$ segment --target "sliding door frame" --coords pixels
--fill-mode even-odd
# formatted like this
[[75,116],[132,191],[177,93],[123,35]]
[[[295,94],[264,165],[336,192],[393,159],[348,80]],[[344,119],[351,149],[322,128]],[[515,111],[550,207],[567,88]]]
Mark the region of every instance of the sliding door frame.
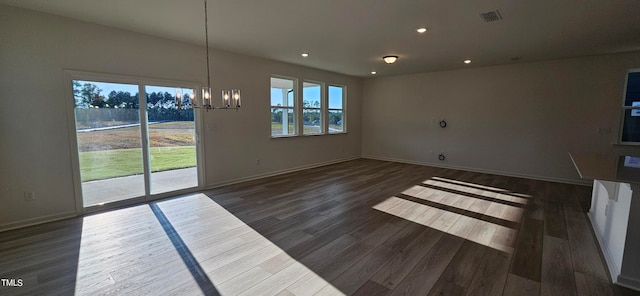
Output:
[[64,76],[67,118],[69,138],[71,167],[73,177],[74,195],[77,215],[140,203],[148,202],[154,200],[201,190],[206,186],[204,147],[202,110],[198,108],[193,109],[194,114],[196,143],[197,186],[180,190],[152,195],[150,189],[150,174],[149,145],[147,120],[148,116],[140,116],[141,142],[144,148],[143,159],[145,187],[145,196],[94,206],[84,207],[83,202],[82,186],[76,128],[74,97],[72,83],[75,80],[94,81],[98,82],[132,84],[138,86],[140,105],[140,115],[147,115],[145,90],[145,86],[158,86],[182,88],[190,88],[195,90],[196,100],[201,100],[199,91],[201,84],[197,82],[151,78],[71,70],[64,70]]

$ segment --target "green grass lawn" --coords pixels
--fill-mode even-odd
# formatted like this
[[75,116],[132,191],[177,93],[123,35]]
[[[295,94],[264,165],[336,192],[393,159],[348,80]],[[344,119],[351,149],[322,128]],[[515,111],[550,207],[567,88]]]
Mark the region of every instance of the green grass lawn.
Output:
[[[105,179],[117,177],[128,176],[143,173],[142,162],[142,153],[140,148],[131,148],[127,149],[119,149],[79,152],[81,176],[83,182],[88,181]],[[174,146],[172,147],[154,147],[150,148],[150,155],[151,171],[155,172],[196,166],[196,151],[195,146]]]
[[[276,136],[278,135],[282,135],[282,124],[273,122],[271,124],[272,135]],[[311,134],[320,133],[319,128],[320,127],[309,126],[305,125],[304,127],[303,125],[303,130],[304,134]],[[295,133],[295,129],[293,124],[291,123],[288,128],[289,134],[290,135],[296,134]]]
[[[281,135],[283,134],[282,131],[283,126],[282,123],[280,123],[272,122],[271,125],[272,135]],[[288,130],[289,134],[294,134],[295,132],[295,130],[292,122],[288,126]]]

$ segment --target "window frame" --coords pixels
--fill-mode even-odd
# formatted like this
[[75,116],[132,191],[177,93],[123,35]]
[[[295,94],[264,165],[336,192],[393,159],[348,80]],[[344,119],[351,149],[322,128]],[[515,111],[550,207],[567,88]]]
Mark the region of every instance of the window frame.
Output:
[[[302,104],[300,104],[301,114],[301,135],[306,136],[314,136],[327,134],[327,129],[325,111],[327,105],[326,98],[326,93],[325,88],[326,86],[324,82],[315,81],[311,80],[303,80],[302,85],[301,100]],[[304,93],[305,83],[314,84],[320,86],[320,99],[319,97],[320,106],[319,108],[311,107],[304,107]],[[304,110],[314,110],[319,112],[320,116],[320,132],[316,133],[304,133]]]
[[[283,109],[283,115],[285,110],[292,110],[294,115],[293,124],[293,134],[289,134],[273,135],[273,131],[270,126],[270,138],[281,138],[294,137],[299,136],[298,126],[299,116],[299,105],[297,101],[299,97],[298,92],[298,79],[294,77],[285,76],[281,75],[271,75],[270,78],[269,98],[270,104],[269,112],[271,113],[273,108]],[[292,87],[293,97],[293,106],[273,106],[271,100],[271,89],[273,88],[270,80],[274,78],[279,79],[288,80],[292,81],[293,89]],[[271,120],[271,115],[269,117]]]
[[640,73],[640,67],[635,69],[630,69],[626,72],[625,77],[625,82],[622,94],[621,112],[618,139],[618,143],[624,145],[636,146],[640,146],[640,141],[636,142],[630,141],[623,141],[623,136],[625,128],[625,118],[627,110],[636,110],[640,111],[640,105],[634,106],[633,105],[629,106],[626,105],[627,91],[629,81],[629,77],[631,73]]
[[[269,76],[270,82],[269,101],[270,122],[272,118],[271,113],[274,108],[286,110],[293,110],[294,116],[293,124],[294,126],[294,133],[290,134],[273,135],[272,127],[270,127],[270,138],[272,139],[315,136],[347,134],[347,96],[347,86],[342,84],[302,78],[298,78],[286,75],[272,74]],[[273,106],[271,100],[271,91],[272,87],[271,80],[273,78],[293,81],[293,107]],[[304,83],[310,83],[320,85],[320,108],[312,107],[303,107],[304,97]],[[316,110],[320,112],[321,128],[321,132],[317,133],[304,133],[304,110]],[[342,108],[329,108],[329,100],[328,95],[329,91],[329,87],[338,87],[342,89]],[[329,132],[329,115],[330,111],[342,111],[342,131],[338,132]]]
[[[347,124],[346,107],[347,87],[343,85],[335,84],[327,84],[327,106],[326,111],[327,125],[326,123],[327,129],[327,134],[342,134],[347,133]],[[342,108],[340,109],[334,108],[330,108],[329,103],[329,87],[338,87],[342,89]],[[342,111],[342,131],[338,132],[329,132],[329,119],[331,111]]]
[[[132,205],[155,200],[178,194],[193,192],[206,188],[206,162],[204,154],[206,150],[204,138],[204,122],[201,109],[197,107],[194,111],[196,146],[196,154],[198,186],[171,192],[152,194],[148,187],[150,182],[145,179],[145,196],[106,204],[100,206],[84,207],[83,203],[82,186],[79,155],[77,149],[72,149],[71,158],[76,214],[88,213],[120,207],[124,205]],[[72,85],[74,80],[137,85],[139,94],[146,93],[145,89],[146,85],[195,89],[195,100],[202,100],[198,91],[202,86],[199,82],[136,76],[130,76],[122,74],[114,74],[64,69],[65,97],[65,106],[67,114],[67,127],[69,135],[69,147],[78,147],[78,141],[76,132],[75,103],[75,98]],[[147,132],[145,127],[147,119],[147,96],[139,95],[139,109],[141,127],[142,145],[148,146],[148,140],[145,136]],[[150,172],[149,155],[144,153],[143,159],[144,170]]]

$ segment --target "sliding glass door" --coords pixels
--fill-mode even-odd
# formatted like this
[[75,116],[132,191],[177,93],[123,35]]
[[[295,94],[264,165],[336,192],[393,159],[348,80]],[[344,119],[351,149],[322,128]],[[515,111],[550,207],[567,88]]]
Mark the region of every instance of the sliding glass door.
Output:
[[198,182],[195,114],[189,103],[194,91],[188,88],[105,82],[89,80],[72,80],[78,157],[83,206],[89,207],[196,187]]
[[[150,186],[151,194],[157,194],[197,186],[198,182],[197,176],[197,169],[195,121],[193,109],[189,106],[190,98],[193,94],[192,90],[188,89],[153,86],[146,86],[149,146],[150,178]],[[176,99],[176,93],[180,98]]]

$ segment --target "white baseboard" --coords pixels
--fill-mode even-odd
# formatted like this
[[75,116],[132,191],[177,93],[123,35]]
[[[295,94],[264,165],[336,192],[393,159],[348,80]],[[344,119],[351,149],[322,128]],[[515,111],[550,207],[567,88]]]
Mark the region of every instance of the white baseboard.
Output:
[[624,287],[638,291],[640,291],[640,280],[626,277],[623,275],[619,275],[617,279],[617,280],[616,284]]
[[304,170],[324,166],[354,160],[361,158],[357,156],[355,157],[351,157],[328,161],[324,162],[301,166],[290,168],[287,169],[260,174],[247,177],[230,180],[205,186],[205,190],[212,189],[235,184],[270,177],[284,174]]
[[[296,167],[283,170],[266,173],[227,181],[211,185],[207,185],[204,190],[211,189],[228,185],[269,177],[307,169],[319,167],[358,159],[361,157],[357,156],[355,157],[351,157],[318,163]],[[78,216],[78,214],[74,212],[65,212],[62,213],[18,221],[0,225],[0,232],[46,223],[70,218]],[[164,196],[153,199],[155,200],[170,197],[168,196]],[[98,211],[107,210],[109,208],[102,208]],[[114,208],[120,207],[126,205],[118,205]]]
[[395,162],[419,165],[458,170],[498,175],[521,178],[540,180],[542,181],[557,182],[569,184],[591,186],[593,181],[556,178],[551,178],[542,176],[534,175],[522,174],[510,172],[467,167],[459,166],[454,166],[441,163],[427,162],[395,158],[375,156],[367,155],[363,155],[361,158]]
[[[609,249],[604,243],[604,239],[601,234],[599,230],[595,227],[591,227],[595,235],[596,239],[605,258],[604,258],[611,278],[613,282],[616,282],[616,279],[618,279],[620,274],[620,268],[614,261],[612,253]],[[595,225],[595,220],[590,210],[587,214],[591,225]]]
[[0,232],[2,232],[25,227],[61,220],[75,217],[78,215],[74,212],[65,212],[62,213],[40,217],[29,219],[22,220],[6,224],[0,225]]

